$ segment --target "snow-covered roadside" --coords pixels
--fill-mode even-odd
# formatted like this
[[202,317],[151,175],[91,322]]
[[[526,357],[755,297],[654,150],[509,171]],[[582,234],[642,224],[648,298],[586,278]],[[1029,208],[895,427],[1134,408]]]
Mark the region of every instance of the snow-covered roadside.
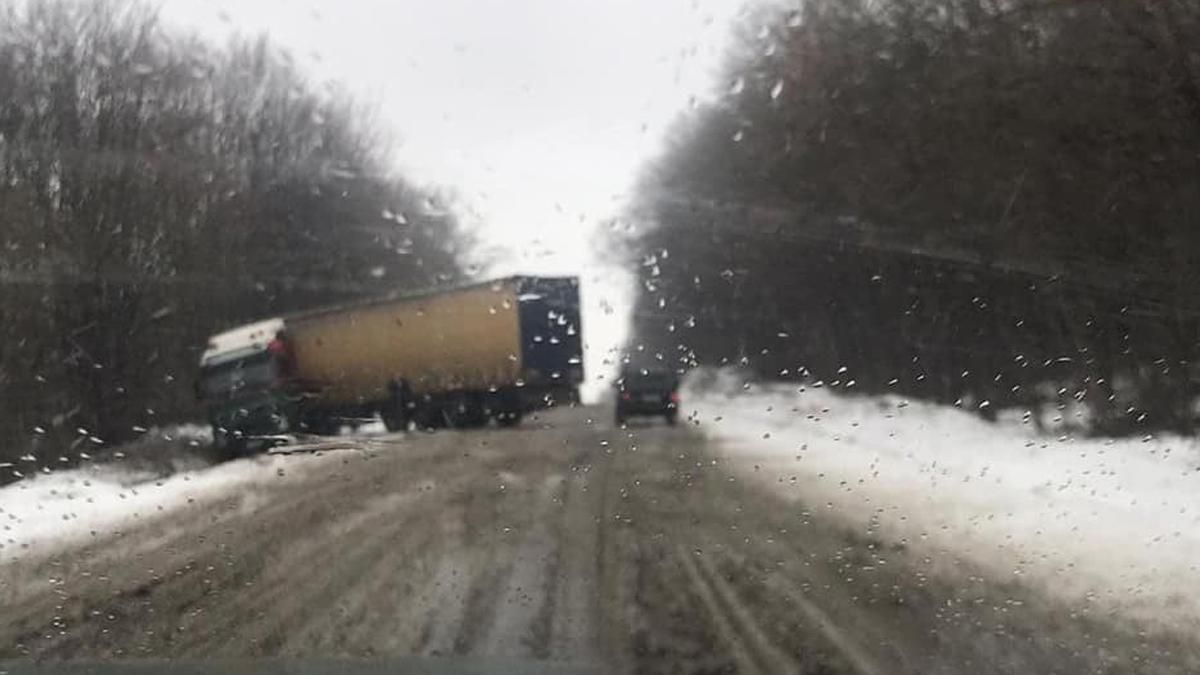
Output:
[[685,388],[685,408],[737,467],[811,509],[842,516],[859,529],[872,525],[886,541],[903,542],[934,565],[950,565],[959,557],[989,569],[999,577],[1044,583],[1045,588],[1098,611],[1116,611],[1154,620],[1200,623],[1200,444],[1195,439],[1175,437],[1110,440],[1040,436],[1017,415],[1004,415],[995,425],[955,408],[902,400],[898,397],[853,397],[834,394],[827,389],[779,385],[731,387],[727,377],[713,388]]
[[234,461],[206,468],[181,472],[164,478],[150,471],[125,466],[120,463],[95,464],[43,474],[0,488],[0,563],[30,554],[50,552],[59,547],[115,532],[186,506],[216,501],[237,491],[256,492],[279,480],[280,465],[286,462],[288,475],[312,469],[322,458],[290,458],[270,455]]

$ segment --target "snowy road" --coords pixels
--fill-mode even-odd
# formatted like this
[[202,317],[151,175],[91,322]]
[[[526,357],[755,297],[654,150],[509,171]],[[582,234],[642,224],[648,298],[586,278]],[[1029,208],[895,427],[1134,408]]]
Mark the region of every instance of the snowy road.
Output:
[[[934,509],[950,504],[934,486],[914,497],[909,478],[958,485],[961,475],[917,468],[905,475],[883,439],[864,434],[837,459],[821,450],[848,432],[807,421],[802,407],[780,422],[778,397],[697,397],[690,406],[701,425],[612,427],[606,407],[552,411],[516,430],[354,437],[323,453],[253,458],[134,487],[82,485],[66,475],[22,489],[50,500],[70,488],[69,508],[45,513],[15,511],[0,576],[0,658],[41,660],[163,657],[177,659],[438,657],[495,661],[499,673],[531,661],[592,666],[598,671],[929,673],[990,672],[1195,672],[1200,665],[1190,626],[1146,620],[1139,611],[1100,611],[1093,600],[1072,592],[1049,594],[1036,572],[1016,575],[985,555],[968,555],[979,543],[952,529],[975,521],[973,512],[935,521],[914,505],[933,494]],[[11,498],[12,485],[0,494],[0,504],[30,504]],[[975,535],[1005,537],[1016,526]],[[860,472],[871,464],[887,481]],[[968,492],[986,501],[1000,492]],[[852,413],[844,422],[872,423]]]

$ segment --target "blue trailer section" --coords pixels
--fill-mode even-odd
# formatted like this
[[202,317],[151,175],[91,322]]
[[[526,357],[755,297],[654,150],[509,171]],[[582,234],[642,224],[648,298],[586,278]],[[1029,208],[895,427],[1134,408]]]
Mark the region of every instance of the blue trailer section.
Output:
[[576,402],[578,395],[578,388],[584,378],[583,353],[579,282],[577,277],[520,277],[518,283],[519,318],[522,351],[521,358],[526,387],[532,396],[527,397],[525,407],[534,408],[557,402]]

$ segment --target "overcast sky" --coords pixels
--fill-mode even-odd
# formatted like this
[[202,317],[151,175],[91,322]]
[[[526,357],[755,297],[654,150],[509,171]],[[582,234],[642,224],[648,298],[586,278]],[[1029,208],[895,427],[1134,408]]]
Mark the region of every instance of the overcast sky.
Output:
[[586,304],[584,320],[591,374],[603,371],[602,357],[622,338],[629,295],[626,279],[599,265],[593,232],[618,213],[642,163],[660,150],[664,131],[694,96],[703,98],[715,90],[717,69],[733,20],[744,0],[310,0],[161,0],[164,19],[217,36],[233,31],[251,34],[264,32],[295,54],[317,80],[337,80],[380,111],[380,121],[395,137],[398,168],[417,183],[449,187],[461,195],[460,209],[498,256],[491,273],[575,273],[584,277]]

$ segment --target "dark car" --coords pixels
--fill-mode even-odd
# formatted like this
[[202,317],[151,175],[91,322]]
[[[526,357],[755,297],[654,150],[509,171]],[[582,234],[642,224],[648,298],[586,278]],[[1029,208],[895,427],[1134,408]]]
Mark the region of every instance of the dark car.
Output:
[[617,425],[623,425],[630,417],[641,416],[663,416],[668,424],[676,424],[679,401],[678,388],[679,384],[678,375],[668,370],[660,369],[628,368],[623,370],[617,384],[617,394],[615,418]]

